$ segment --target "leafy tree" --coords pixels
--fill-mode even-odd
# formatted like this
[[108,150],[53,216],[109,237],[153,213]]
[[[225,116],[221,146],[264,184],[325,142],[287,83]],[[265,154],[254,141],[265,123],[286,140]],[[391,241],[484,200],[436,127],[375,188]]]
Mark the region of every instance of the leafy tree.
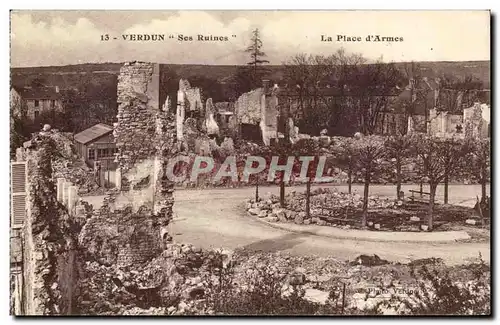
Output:
[[382,137],[374,135],[360,137],[360,138],[353,141],[353,148],[355,153],[357,170],[363,173],[364,177],[364,188],[363,205],[362,226],[366,227],[368,208],[369,187],[373,174],[377,172],[380,166],[382,160],[386,154],[385,143]]
[[455,139],[445,139],[423,135],[418,135],[415,142],[414,149],[417,156],[422,166],[419,170],[428,181],[430,189],[430,194],[428,214],[428,226],[429,230],[433,230],[433,215],[437,185],[444,180],[447,175],[454,173],[461,164],[461,160],[471,151],[466,142]]
[[394,159],[394,163],[396,171],[396,196],[398,200],[401,199],[400,194],[401,190],[402,176],[402,168],[404,161],[404,159],[410,156],[413,143],[411,135],[398,135],[400,134],[390,137],[386,140],[385,145],[388,153],[387,157]]
[[10,117],[10,155],[11,159],[15,159],[16,149],[22,146],[23,142],[27,140],[28,136],[26,133],[26,128],[23,122],[18,118],[12,115]]

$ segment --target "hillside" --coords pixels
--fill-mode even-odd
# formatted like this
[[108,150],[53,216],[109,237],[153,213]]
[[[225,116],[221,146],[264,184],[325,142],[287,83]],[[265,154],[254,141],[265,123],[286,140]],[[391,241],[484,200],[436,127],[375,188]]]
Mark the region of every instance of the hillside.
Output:
[[[110,75],[117,75],[122,63],[89,63],[84,64],[61,66],[33,67],[11,68],[11,84],[21,86],[27,84],[34,78],[42,78],[52,84],[56,84],[63,87],[77,87],[81,77],[90,79],[94,78],[98,75],[97,79],[103,78],[109,80]],[[471,61],[445,62],[418,62],[424,75],[428,77],[436,77],[446,74],[461,78],[470,75],[481,80],[488,89],[490,84],[490,72],[491,68],[490,61]],[[165,66],[176,72],[179,77],[188,79],[197,76],[202,76],[217,80],[221,80],[234,74],[239,66],[233,65],[187,65],[165,64]],[[268,65],[270,72],[269,78],[273,80],[279,80],[283,78],[283,67],[280,65]],[[403,70],[406,63],[395,63],[399,68]]]

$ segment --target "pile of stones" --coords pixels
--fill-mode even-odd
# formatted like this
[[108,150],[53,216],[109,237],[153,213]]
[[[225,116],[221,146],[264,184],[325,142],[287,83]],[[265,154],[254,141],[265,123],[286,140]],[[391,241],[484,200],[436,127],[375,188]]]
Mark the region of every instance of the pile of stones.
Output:
[[[363,205],[363,198],[358,194],[349,194],[326,188],[319,188],[311,191],[310,202],[310,215],[308,219],[305,211],[306,201],[306,193],[291,192],[285,196],[285,208],[281,207],[277,196],[270,194],[269,199],[257,201],[250,199],[246,201],[246,209],[249,214],[265,220],[269,222],[293,222],[296,224],[316,224],[322,226],[339,226],[348,229],[352,226],[348,223],[354,215],[354,212],[359,211]],[[370,196],[368,203],[369,209],[391,209],[397,207],[398,203],[391,199],[386,199],[375,196]],[[377,226],[373,224],[374,229],[380,229],[380,225]]]

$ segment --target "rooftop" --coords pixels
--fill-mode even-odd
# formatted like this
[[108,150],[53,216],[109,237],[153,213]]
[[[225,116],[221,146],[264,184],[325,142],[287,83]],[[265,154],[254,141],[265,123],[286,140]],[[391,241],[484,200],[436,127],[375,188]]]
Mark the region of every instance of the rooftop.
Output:
[[82,144],[86,144],[101,137],[113,132],[113,127],[110,126],[106,124],[100,123],[99,123],[79,133],[74,136],[75,141]]
[[18,87],[14,86],[14,88],[20,96],[24,99],[50,99],[54,100],[61,99],[61,95],[57,87]]

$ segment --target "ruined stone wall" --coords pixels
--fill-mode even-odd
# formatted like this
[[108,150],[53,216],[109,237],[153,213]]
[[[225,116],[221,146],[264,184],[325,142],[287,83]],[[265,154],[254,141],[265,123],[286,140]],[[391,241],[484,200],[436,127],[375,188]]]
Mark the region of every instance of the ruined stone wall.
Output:
[[23,248],[24,280],[24,314],[29,315],[53,315],[70,313],[72,309],[72,296],[77,289],[76,280],[76,268],[72,254],[75,249],[76,239],[74,235],[78,228],[75,220],[70,219],[64,206],[57,201],[57,195],[54,183],[52,179],[52,160],[55,154],[56,145],[50,135],[40,134],[33,139],[26,153],[27,171],[27,212],[22,236],[25,244]]
[[476,103],[472,107],[464,109],[463,117],[464,121],[465,136],[467,137],[484,138],[488,137],[489,119],[489,106],[484,104]]
[[176,154],[176,125],[175,112],[160,110],[159,95],[159,65],[148,63],[135,62],[125,64],[120,71],[118,90],[119,110],[114,132],[118,149],[117,160],[120,166],[121,180],[120,192],[106,197],[103,207],[88,220],[79,237],[79,242],[87,254],[86,259],[96,261],[104,265],[129,265],[143,262],[157,255],[163,244],[163,234],[172,217],[173,197],[173,187],[164,176],[168,158]]
[[155,154],[155,125],[156,113],[160,110],[159,93],[159,65],[150,63],[136,62],[125,63],[120,72],[117,89],[118,111],[117,117],[118,121],[115,125],[114,134],[116,143],[118,150],[117,159],[122,177],[121,186],[128,186],[128,173],[132,167],[146,160],[152,160]]
[[258,125],[262,118],[261,108],[262,102],[263,88],[259,88],[246,93],[242,94],[238,99],[235,104],[235,112],[238,119],[239,123],[252,124]]
[[131,206],[115,208],[110,202],[105,202],[99,211],[86,223],[81,232],[79,238],[79,245],[84,248],[87,255],[85,260],[96,261],[103,265],[109,266],[114,265],[125,266],[143,262],[157,255],[160,251],[162,247],[161,237],[162,225],[161,216],[153,213],[151,208],[144,206],[135,211]]

